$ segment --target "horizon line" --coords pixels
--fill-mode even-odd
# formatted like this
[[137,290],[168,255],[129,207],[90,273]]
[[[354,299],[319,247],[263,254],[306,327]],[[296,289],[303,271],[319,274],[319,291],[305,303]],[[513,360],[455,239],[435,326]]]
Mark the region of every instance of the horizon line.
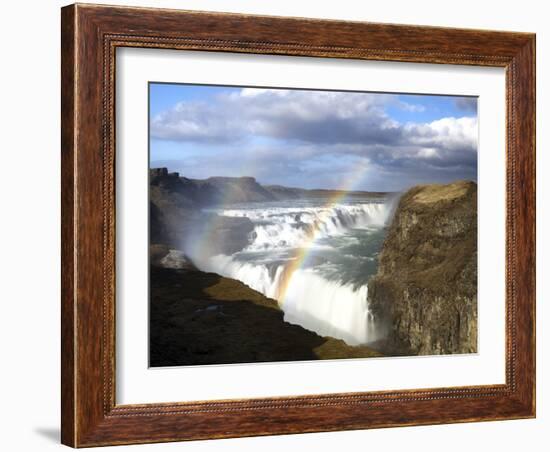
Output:
[[149,170],[155,170],[166,169],[168,174],[178,174],[178,177],[196,181],[206,181],[215,178],[222,179],[220,178],[231,179],[253,179],[258,184],[263,187],[279,187],[287,189],[292,189],[310,191],[336,191],[352,193],[387,193],[391,194],[404,192],[415,186],[430,185],[448,185],[462,181],[471,182],[477,185],[477,180],[467,179],[457,179],[450,182],[443,183],[439,182],[413,184],[401,190],[367,190],[363,189],[357,190],[348,190],[340,188],[308,188],[272,183],[263,183],[254,176],[211,176],[202,179],[183,176],[180,171],[172,170],[165,166],[160,166],[158,167],[149,167]]

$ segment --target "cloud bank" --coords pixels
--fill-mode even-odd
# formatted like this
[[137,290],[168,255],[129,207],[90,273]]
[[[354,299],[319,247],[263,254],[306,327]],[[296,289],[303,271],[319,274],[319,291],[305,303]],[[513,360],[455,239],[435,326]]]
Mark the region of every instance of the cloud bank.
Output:
[[[455,98],[456,110],[471,113],[463,116],[454,115],[423,122],[402,121],[389,112],[401,111],[418,115],[426,109],[425,105],[405,102],[397,95],[343,92],[244,88],[220,93],[210,98],[183,101],[151,118],[150,131],[153,141],[169,141],[175,150],[173,158],[186,172],[202,174],[198,168],[207,166],[212,171],[224,171],[232,175],[254,167],[255,174],[248,174],[271,183],[298,183],[311,186],[335,185],[358,165],[365,167],[365,179],[362,188],[374,189],[373,184],[384,185],[383,189],[399,189],[415,183],[444,182],[456,179],[476,179],[478,119],[470,114],[477,109],[476,98]],[[185,161],[185,153],[178,153],[178,144],[199,149],[203,148],[210,152],[196,152],[192,164]],[[173,160],[164,153],[164,160]]]

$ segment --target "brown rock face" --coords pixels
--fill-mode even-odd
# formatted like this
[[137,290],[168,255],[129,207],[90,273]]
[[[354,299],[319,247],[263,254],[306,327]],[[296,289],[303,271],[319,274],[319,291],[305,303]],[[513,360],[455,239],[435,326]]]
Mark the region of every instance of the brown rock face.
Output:
[[402,196],[380,254],[378,273],[369,280],[368,298],[370,307],[377,321],[386,327],[389,347],[403,354],[438,354],[471,353],[477,351],[477,183],[461,181],[446,185],[428,185],[414,187]]

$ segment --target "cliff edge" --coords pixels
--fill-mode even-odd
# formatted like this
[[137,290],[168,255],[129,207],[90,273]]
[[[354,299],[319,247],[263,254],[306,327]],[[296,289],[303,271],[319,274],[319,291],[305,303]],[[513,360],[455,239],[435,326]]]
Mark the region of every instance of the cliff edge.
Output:
[[413,187],[402,196],[380,254],[377,274],[370,279],[368,295],[369,306],[378,322],[387,329],[388,346],[394,354],[438,354],[471,353],[477,351],[477,184],[469,181],[460,181],[446,185],[426,185]]
[[150,366],[170,366],[308,360],[350,358],[363,358],[381,356],[378,352],[366,346],[349,346],[344,341],[330,337],[323,337],[298,325],[294,325],[284,321],[284,314],[277,302],[255,291],[239,281],[211,273],[200,272],[189,263],[175,266],[164,267],[170,262],[159,258],[165,255],[167,249],[162,250],[157,247],[151,252],[157,258],[151,267],[150,336]]

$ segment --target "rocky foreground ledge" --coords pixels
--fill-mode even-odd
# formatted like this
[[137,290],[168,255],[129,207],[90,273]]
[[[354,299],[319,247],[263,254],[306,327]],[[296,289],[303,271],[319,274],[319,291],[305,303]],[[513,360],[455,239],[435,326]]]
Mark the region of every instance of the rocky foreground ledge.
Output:
[[387,328],[386,352],[390,354],[437,354],[470,353],[477,351],[477,184],[466,180],[446,185],[434,185],[416,186],[402,196],[380,253],[378,272],[368,283],[368,301],[377,321]]
[[297,325],[286,323],[277,302],[260,294],[239,281],[198,270],[190,264],[175,268],[164,268],[159,265],[159,246],[152,251],[150,323],[150,366],[169,366],[307,360],[375,357],[381,354],[366,346],[349,346],[344,341],[329,337],[322,337]]

